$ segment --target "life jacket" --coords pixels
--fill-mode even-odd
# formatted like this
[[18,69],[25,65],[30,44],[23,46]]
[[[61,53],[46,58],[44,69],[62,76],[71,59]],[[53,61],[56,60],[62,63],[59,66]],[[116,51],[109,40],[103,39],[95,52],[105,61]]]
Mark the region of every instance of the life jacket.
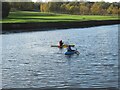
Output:
[[72,51],[71,47],[69,46],[68,45],[67,51]]

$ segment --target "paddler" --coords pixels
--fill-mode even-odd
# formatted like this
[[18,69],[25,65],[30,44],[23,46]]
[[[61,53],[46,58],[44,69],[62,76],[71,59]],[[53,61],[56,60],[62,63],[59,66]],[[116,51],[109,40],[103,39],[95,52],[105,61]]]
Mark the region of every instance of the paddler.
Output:
[[68,52],[72,51],[70,44],[67,49]]
[[67,49],[68,52],[74,51],[76,50],[72,50],[70,44]]
[[63,45],[63,41],[61,39],[59,42],[59,46],[62,47]]

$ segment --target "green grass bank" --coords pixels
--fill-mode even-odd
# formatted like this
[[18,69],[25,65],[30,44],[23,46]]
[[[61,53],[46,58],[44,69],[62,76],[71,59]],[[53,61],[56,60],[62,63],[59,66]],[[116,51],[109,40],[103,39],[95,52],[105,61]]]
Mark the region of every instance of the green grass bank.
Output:
[[10,12],[9,16],[8,17],[8,18],[1,20],[0,23],[2,23],[2,32],[3,30],[2,34],[3,33],[9,32],[7,33],[16,32],[23,32],[43,30],[58,29],[75,28],[80,28],[91,27],[96,26],[105,25],[120,24],[120,20],[118,16],[108,16],[92,15],[76,15],[62,14],[48,13],[38,12],[22,11],[18,11],[16,12]]
[[14,12],[10,12],[9,16],[7,16],[9,17],[0,21],[2,23],[32,23],[36,22],[34,23],[39,22],[62,22],[60,21],[64,22],[62,21],[68,22],[77,21],[81,21],[96,20],[117,20],[119,19],[118,16],[108,16],[92,15],[77,15],[61,14],[50,13],[38,12],[22,11],[18,11]]

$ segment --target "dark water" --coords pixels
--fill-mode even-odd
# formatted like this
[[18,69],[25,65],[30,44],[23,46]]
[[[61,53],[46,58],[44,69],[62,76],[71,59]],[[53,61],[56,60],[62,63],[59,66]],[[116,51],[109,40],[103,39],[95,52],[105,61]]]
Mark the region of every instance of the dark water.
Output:
[[[80,29],[75,29],[47,31],[35,32],[24,33],[10,34],[2,35],[2,87],[5,88],[31,88],[52,87],[64,87],[62,88],[69,87],[83,88],[102,87],[102,88],[109,87],[118,87],[118,25],[111,25],[109,26],[104,26],[88,28]],[[75,44],[77,49],[80,53],[80,55],[73,55],[69,57],[64,55],[66,49],[61,50],[55,47],[49,47],[52,45],[58,44],[58,41],[62,39],[64,43],[71,44]]]

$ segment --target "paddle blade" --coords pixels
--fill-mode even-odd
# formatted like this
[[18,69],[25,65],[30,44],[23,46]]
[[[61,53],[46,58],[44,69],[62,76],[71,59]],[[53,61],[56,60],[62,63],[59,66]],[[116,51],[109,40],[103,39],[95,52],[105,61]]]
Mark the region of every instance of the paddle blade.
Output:
[[76,46],[71,44],[70,45],[64,44],[65,47],[71,46],[72,47]]
[[67,48],[69,46],[63,45],[64,48]]

